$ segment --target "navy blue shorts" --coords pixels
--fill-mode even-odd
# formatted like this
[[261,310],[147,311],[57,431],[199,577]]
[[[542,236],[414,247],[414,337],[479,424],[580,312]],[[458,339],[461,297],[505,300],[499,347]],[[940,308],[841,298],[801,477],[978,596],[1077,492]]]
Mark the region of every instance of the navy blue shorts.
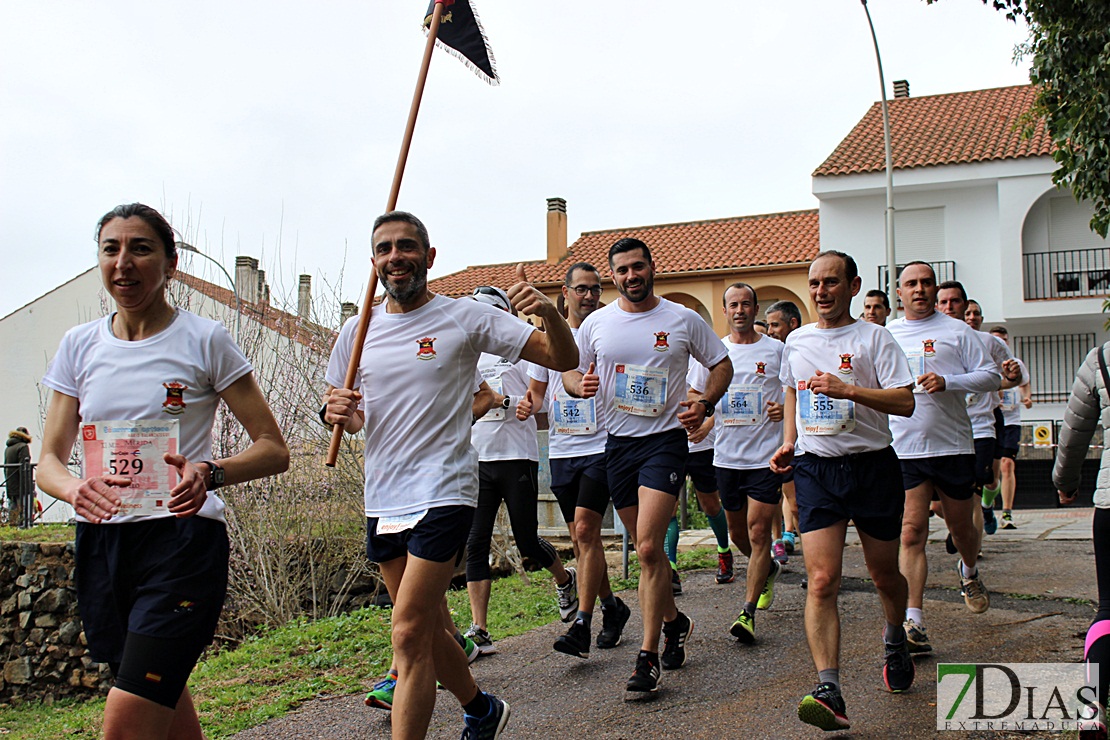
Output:
[[454,560],[456,564],[460,564],[474,515],[475,508],[461,505],[430,508],[427,513],[414,527],[403,532],[381,535],[376,534],[378,517],[367,517],[367,538],[366,547],[368,559],[373,562],[382,563],[410,554],[416,557],[434,562],[442,563]]
[[611,496],[616,510],[638,505],[639,487],[645,487],[664,492],[677,497],[685,483],[684,470],[688,455],[688,442],[685,429],[679,428],[642,437],[626,437],[609,434],[606,446],[606,473]]
[[907,491],[920,485],[926,481],[931,481],[935,489],[954,500],[969,500],[974,493],[975,479],[975,454],[959,454],[926,458],[904,459],[900,461],[904,487]]
[[1014,460],[1018,453],[1020,444],[1021,430],[1021,425],[1005,425],[1001,409],[995,409],[995,420],[996,442],[994,453],[994,459],[1008,458]]
[[723,468],[717,468],[717,484],[723,508],[729,511],[742,511],[746,506],[746,499],[750,498],[761,503],[776,505],[781,502],[782,475],[772,472],[768,466],[760,469],[742,470]]
[[576,508],[582,507],[603,515],[610,501],[605,469],[605,452],[582,457],[558,458],[550,459],[551,489],[557,500],[564,519],[567,523],[574,522]]
[[975,454],[975,482],[980,488],[993,482],[994,476],[993,468],[994,452],[996,445],[996,439],[992,438],[979,438],[974,440]]
[[77,523],[75,544],[78,607],[92,659],[118,666],[123,660],[128,633],[172,641],[193,653],[193,665],[214,636],[227,588],[229,545],[224,522],[195,516],[186,518],[168,517],[122,524]]
[[690,477],[697,492],[706,493],[712,493],[718,490],[716,470],[713,465],[714,450],[710,449],[689,453],[685,468],[686,475]]
[[879,540],[890,541],[900,539],[905,498],[899,461],[891,446],[880,450],[833,458],[824,458],[811,454],[803,454],[794,460],[796,495],[798,507],[799,529],[801,533],[823,529],[845,520],[853,520],[857,530]]

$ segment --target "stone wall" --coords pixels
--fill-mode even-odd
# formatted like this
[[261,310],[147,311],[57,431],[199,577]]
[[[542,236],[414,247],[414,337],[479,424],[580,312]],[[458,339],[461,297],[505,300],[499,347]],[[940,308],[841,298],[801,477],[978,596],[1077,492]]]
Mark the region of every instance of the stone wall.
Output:
[[0,702],[16,703],[31,700],[49,703],[63,697],[83,697],[106,694],[112,683],[107,665],[95,663],[88,657],[81,624],[77,611],[74,571],[73,544],[51,544],[4,542],[0,544],[0,663],[4,667],[0,679]]

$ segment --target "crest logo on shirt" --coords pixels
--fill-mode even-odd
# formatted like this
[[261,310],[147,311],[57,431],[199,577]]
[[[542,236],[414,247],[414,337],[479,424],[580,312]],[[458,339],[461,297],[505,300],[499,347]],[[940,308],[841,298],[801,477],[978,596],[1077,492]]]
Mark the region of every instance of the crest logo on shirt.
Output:
[[189,389],[188,387],[175,381],[168,383],[162,383],[163,387],[167,389],[167,395],[163,407],[163,412],[173,415],[179,415],[185,412],[186,406],[183,397],[184,391]]
[[667,339],[669,332],[656,332],[654,335],[656,339],[653,349],[659,352],[664,352],[669,351],[669,347]]
[[767,363],[758,361],[755,363],[756,367],[756,375],[766,375],[765,368]]
[[928,357],[932,357],[936,355],[935,348],[935,339],[922,339],[923,345],[923,352],[924,356]]
[[837,371],[842,374],[851,374],[853,370],[851,362],[853,354],[848,353],[846,354],[839,354],[840,360],[840,365]]
[[418,347],[417,358],[421,360],[430,360],[436,358],[436,353],[433,342],[437,339],[433,337],[426,337],[416,340]]

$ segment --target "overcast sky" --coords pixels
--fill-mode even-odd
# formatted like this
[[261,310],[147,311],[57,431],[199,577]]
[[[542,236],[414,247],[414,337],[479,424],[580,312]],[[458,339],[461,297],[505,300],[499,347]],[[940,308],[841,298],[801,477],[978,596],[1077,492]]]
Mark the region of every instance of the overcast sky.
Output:
[[[95,264],[94,224],[118,203],[141,201],[163,210],[185,238],[232,270],[236,254],[260,257],[276,297],[295,296],[298,273],[313,274],[316,300],[360,300],[368,278],[369,227],[385,203],[424,42],[420,27],[427,0],[268,0],[164,2],[108,0],[40,0],[0,5],[0,317],[7,314]],[[566,198],[571,241],[582,231],[814,208],[810,175],[879,96],[877,69],[864,9],[857,0],[813,0],[719,3],[475,0],[503,77],[501,87],[488,87],[453,57],[436,52],[398,205],[423,217],[439,252],[433,278],[475,264],[544,257],[546,197]],[[908,79],[915,96],[1028,83],[1028,63],[1012,59],[1027,30],[977,0],[871,0],[887,81]],[[182,266],[217,283],[227,280],[199,260]]]

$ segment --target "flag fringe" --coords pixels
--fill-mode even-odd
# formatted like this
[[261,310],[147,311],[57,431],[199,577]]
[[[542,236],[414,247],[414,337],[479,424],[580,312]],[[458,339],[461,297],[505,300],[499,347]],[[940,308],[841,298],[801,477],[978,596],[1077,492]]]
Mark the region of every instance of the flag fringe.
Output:
[[[437,37],[436,46],[462,61],[465,65],[481,79],[491,86],[499,86],[499,77],[497,73],[497,67],[496,60],[477,11],[472,1],[469,6],[485,48],[486,55],[490,63],[490,67],[493,72],[492,78],[460,52],[444,43]],[[430,30],[426,24],[423,29],[426,36]]]

